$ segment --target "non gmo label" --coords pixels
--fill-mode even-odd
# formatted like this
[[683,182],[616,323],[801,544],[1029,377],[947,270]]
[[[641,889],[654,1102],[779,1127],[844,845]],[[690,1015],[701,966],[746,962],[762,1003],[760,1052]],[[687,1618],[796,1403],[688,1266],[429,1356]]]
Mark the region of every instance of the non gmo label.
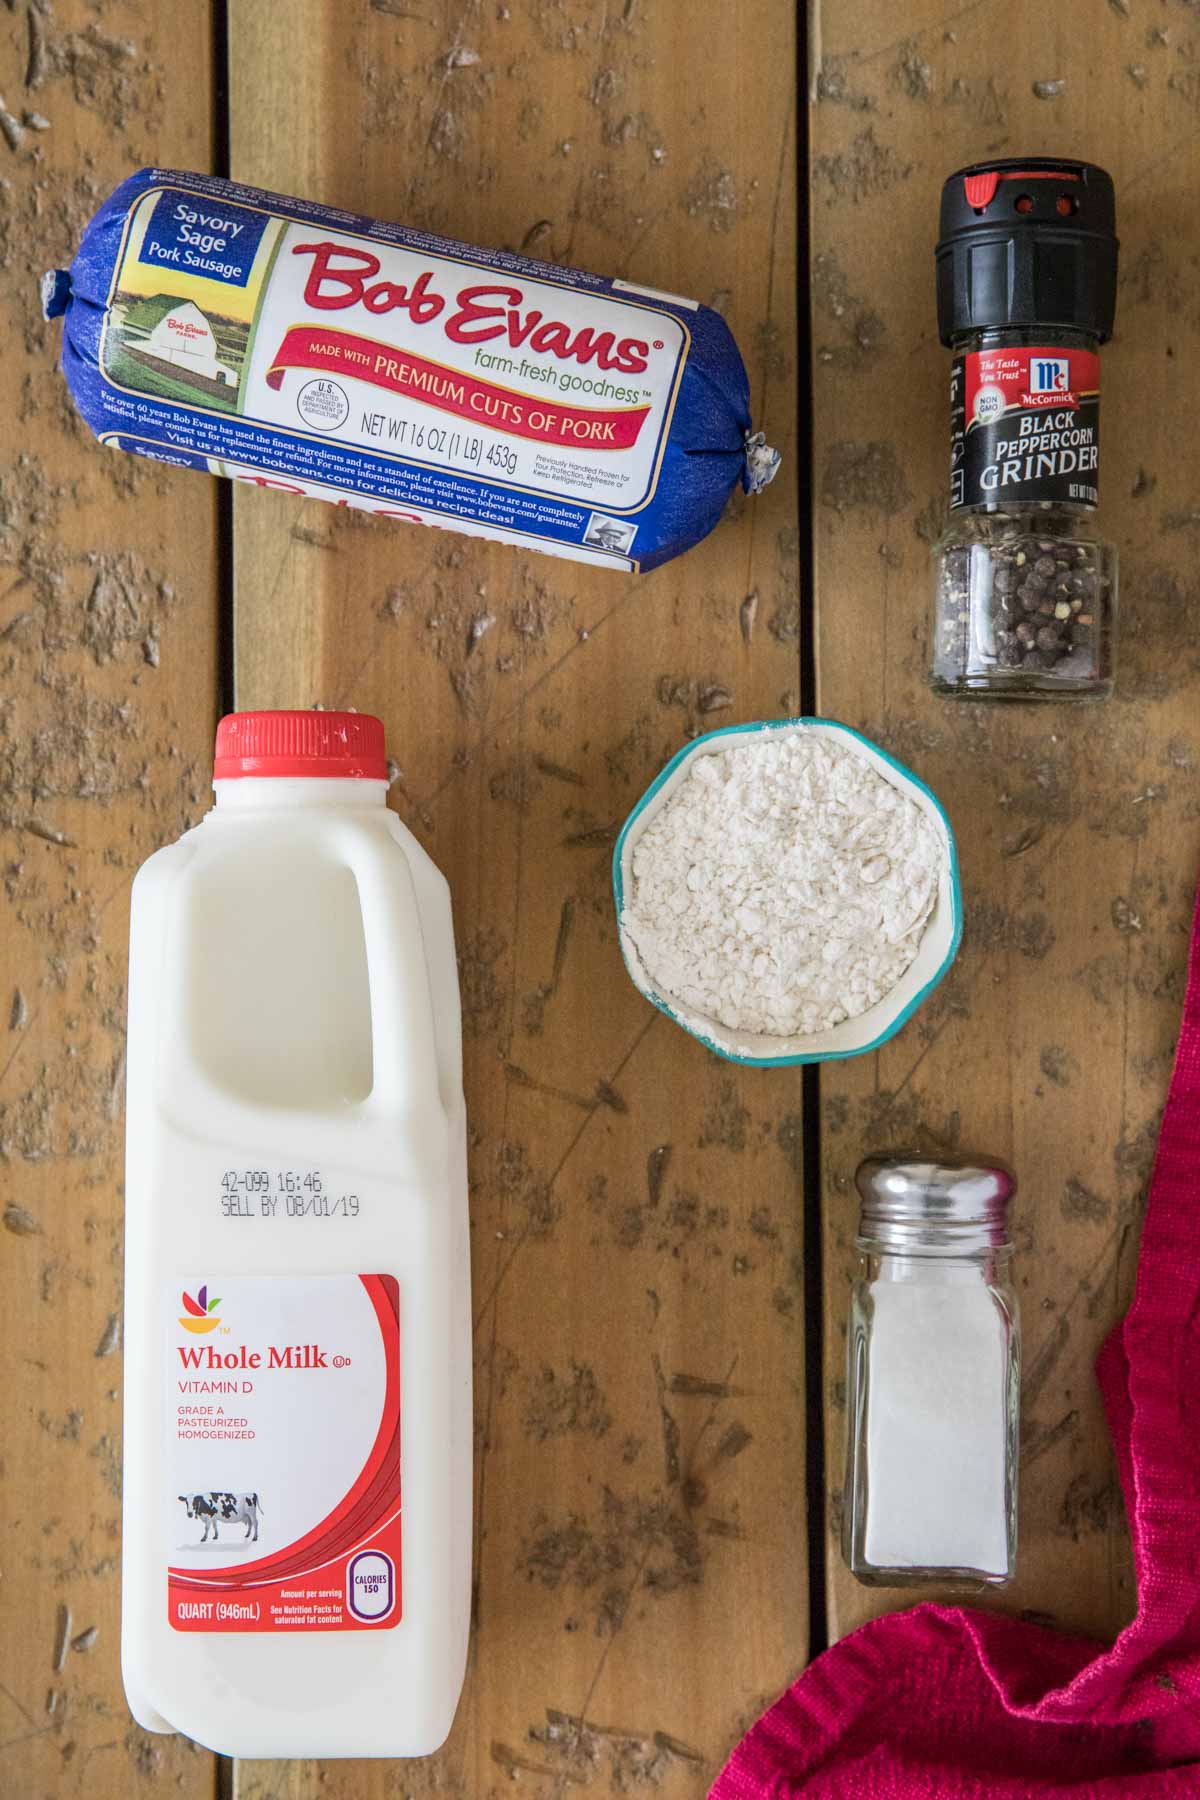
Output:
[[169,1549],[167,1580],[170,1624],[183,1631],[280,1631],[392,1627],[401,1618],[401,1528],[398,1286],[390,1274],[278,1277],[218,1277],[201,1272],[171,1284],[165,1298],[167,1483],[162,1498]]
[[954,359],[951,380],[951,507],[986,504],[1027,505],[1052,502],[1094,506],[1098,503],[1099,455],[1099,358],[1094,352],[1036,347],[971,352]]

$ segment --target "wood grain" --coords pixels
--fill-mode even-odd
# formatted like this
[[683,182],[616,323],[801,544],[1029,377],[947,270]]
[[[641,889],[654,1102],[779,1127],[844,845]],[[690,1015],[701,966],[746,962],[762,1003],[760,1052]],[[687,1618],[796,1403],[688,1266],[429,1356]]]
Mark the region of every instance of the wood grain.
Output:
[[[842,1461],[845,1306],[855,1220],[852,1173],[863,1152],[900,1143],[978,1147],[1012,1156],[1022,1184],[1015,1217],[1026,1358],[1019,1581],[997,1604],[1103,1636],[1130,1617],[1135,1598],[1123,1516],[1091,1368],[1098,1345],[1129,1299],[1146,1187],[1178,1020],[1197,856],[1196,705],[1200,693],[1195,566],[1197,508],[1189,370],[1200,347],[1193,251],[1178,226],[1190,214],[1197,23],[1181,15],[1164,24],[1123,7],[966,6],[946,14],[928,0],[909,10],[903,39],[878,4],[852,0],[816,20],[812,81],[816,533],[820,709],[866,730],[915,768],[946,802],[960,842],[968,910],[966,942],[953,974],[911,1025],[877,1056],[829,1068],[823,1079],[832,1632],[905,1598],[859,1589],[842,1570],[834,1539]],[[947,357],[936,341],[932,254],[942,177],[972,159],[1030,151],[1077,155],[1100,161],[1116,178],[1122,266],[1116,340],[1106,353],[1102,526],[1121,545],[1124,618],[1117,697],[1107,706],[1016,710],[935,700],[925,688],[929,548],[945,503]]]
[[0,1152],[3,1157],[0,1340],[7,1394],[0,1474],[0,1788],[15,1798],[133,1793],[151,1780],[193,1800],[214,1793],[213,1757],[186,1742],[143,1734],[127,1714],[119,1676],[121,1177],[128,891],[137,864],[204,810],[216,699],[217,617],[214,489],[194,476],[101,452],[75,414],[57,365],[61,326],[41,323],[36,283],[44,268],[70,263],[84,223],[130,169],[157,157],[203,167],[209,158],[212,91],[208,5],[174,9],[61,0],[0,11],[0,260],[3,264],[0,487],[0,827],[3,833],[4,986],[0,993]]
[[397,767],[392,799],[450,878],[455,900],[465,1006],[477,1337],[476,1629],[460,1717],[445,1752],[424,1765],[238,1765],[239,1800],[446,1794],[605,1792],[647,1781],[666,1797],[701,1795],[741,1729],[805,1659],[806,1629],[798,1081],[787,1074],[744,1076],[711,1058],[642,1002],[624,977],[613,929],[609,866],[614,830],[663,761],[691,732],[796,708],[798,696],[797,467],[795,459],[794,70],[790,8],[753,0],[730,33],[726,8],[575,5],[268,8],[233,0],[233,174],[482,243],[502,244],[695,295],[724,308],[748,358],[757,419],[789,455],[788,472],[758,504],[739,504],[702,549],[640,580],[262,494],[239,495],[235,528],[238,704],[355,706],[382,714]]

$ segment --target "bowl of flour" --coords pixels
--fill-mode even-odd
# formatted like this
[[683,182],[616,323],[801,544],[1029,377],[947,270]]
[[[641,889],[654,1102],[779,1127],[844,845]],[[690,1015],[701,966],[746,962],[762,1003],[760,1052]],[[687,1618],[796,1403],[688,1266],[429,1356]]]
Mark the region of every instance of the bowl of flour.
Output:
[[812,718],[729,727],[698,738],[670,761],[627,819],[614,850],[614,888],[622,954],[633,981],[648,999],[712,1049],[731,1060],[764,1065],[813,1062],[857,1055],[877,1048],[900,1029],[947,971],[962,940],[962,898],[954,837],[942,805],[918,778],[861,734],[838,722]]

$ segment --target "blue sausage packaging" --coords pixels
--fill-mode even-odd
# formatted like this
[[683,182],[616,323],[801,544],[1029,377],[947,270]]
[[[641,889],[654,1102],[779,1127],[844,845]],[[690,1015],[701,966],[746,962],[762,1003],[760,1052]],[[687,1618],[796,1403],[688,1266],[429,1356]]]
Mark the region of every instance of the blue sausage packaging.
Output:
[[62,367],[80,412],[103,445],[263,486],[621,569],[647,570],[685,550],[711,532],[736,484],[755,493],[773,477],[779,458],[751,428],[747,376],[733,337],[718,313],[685,298],[499,251],[484,250],[348,212],[201,175],[149,168],[127,179],[91,219],[71,268],[45,277],[44,312],[64,316]]

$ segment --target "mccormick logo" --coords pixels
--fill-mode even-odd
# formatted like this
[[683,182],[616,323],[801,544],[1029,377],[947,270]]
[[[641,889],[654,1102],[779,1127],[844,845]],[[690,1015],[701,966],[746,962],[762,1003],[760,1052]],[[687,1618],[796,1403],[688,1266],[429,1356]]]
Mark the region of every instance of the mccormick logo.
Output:
[[1032,358],[1030,364],[1030,393],[1035,394],[1067,394],[1070,390],[1070,365],[1067,359]]
[[185,1289],[182,1293],[182,1302],[185,1312],[177,1321],[189,1332],[200,1335],[212,1332],[220,1322],[215,1310],[221,1302],[217,1296],[209,1300],[207,1293],[207,1285],[202,1285],[194,1298]]

